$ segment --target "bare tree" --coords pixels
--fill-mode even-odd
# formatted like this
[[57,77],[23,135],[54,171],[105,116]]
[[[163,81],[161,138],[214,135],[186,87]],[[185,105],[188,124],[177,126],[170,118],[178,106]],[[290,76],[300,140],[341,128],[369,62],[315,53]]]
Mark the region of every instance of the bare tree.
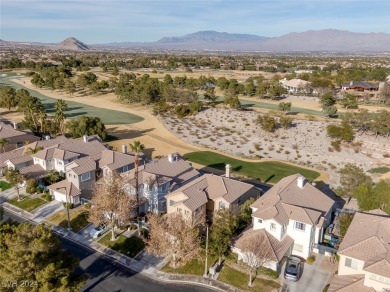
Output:
[[114,171],[111,175],[105,176],[96,184],[91,201],[91,207],[89,215],[89,221],[97,225],[105,224],[111,228],[112,233],[111,240],[115,240],[114,228],[120,223],[127,222],[132,216],[135,205],[135,200],[125,192],[125,183],[122,177],[118,173]]
[[272,250],[269,244],[265,235],[258,232],[257,234],[243,238],[239,246],[244,263],[246,263],[249,275],[249,279],[248,286],[252,286],[253,281],[252,280],[253,271],[257,271],[258,268],[262,266],[270,260],[272,255]]
[[156,214],[152,214],[148,217],[150,226],[150,230],[147,251],[157,256],[171,257],[171,265],[175,268],[179,264],[183,264],[187,262],[198,255],[200,246],[199,229],[192,226],[179,212],[162,216]]

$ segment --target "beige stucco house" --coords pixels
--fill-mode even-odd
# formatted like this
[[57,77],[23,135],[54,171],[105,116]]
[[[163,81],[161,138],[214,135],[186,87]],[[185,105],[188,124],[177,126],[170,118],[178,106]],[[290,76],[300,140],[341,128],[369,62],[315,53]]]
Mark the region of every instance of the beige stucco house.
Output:
[[186,184],[177,190],[165,196],[167,201],[167,213],[181,213],[189,218],[195,218],[201,213],[211,219],[213,212],[222,209],[228,209],[237,214],[240,210],[240,205],[250,198],[257,198],[261,195],[261,191],[252,185],[247,183],[242,182],[229,177],[210,174],[206,174]]
[[239,242],[246,237],[258,233],[264,234],[269,240],[273,250],[275,250],[275,255],[266,266],[276,271],[280,268],[279,263],[283,256],[292,254],[306,259],[314,251],[314,244],[321,243],[325,228],[330,224],[331,216],[335,201],[316,188],[310,183],[300,174],[296,174],[283,178],[268,191],[251,205],[253,221],[253,231],[242,234],[237,240],[233,250],[242,258]]
[[333,292],[338,291],[378,291],[382,292],[390,290],[390,216],[381,210],[374,210],[367,212],[357,212],[354,217],[350,226],[340,245],[338,252],[340,257],[339,262],[338,275],[334,277],[328,290]]

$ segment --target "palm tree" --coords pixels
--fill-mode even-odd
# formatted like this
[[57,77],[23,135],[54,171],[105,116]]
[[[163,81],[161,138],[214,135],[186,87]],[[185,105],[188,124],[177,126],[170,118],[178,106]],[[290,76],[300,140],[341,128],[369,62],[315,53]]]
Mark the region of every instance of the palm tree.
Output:
[[55,114],[55,120],[59,127],[61,135],[62,134],[64,133],[64,121],[66,117],[64,112],[68,109],[68,106],[64,100],[60,99],[56,101],[55,106],[56,111]]
[[27,155],[35,154],[41,150],[45,149],[44,148],[40,146],[36,147],[34,149],[30,147],[27,147],[24,152],[24,153],[22,154]]
[[135,170],[134,177],[135,181],[136,199],[137,217],[138,231],[140,236],[140,224],[139,226],[140,218],[140,212],[139,205],[140,207],[139,200],[139,186],[138,175],[139,169],[138,171],[139,165],[139,154],[141,154],[145,147],[140,141],[134,139],[133,143],[129,143],[129,145],[132,151],[135,155]]
[[19,186],[25,179],[25,178],[19,171],[19,170],[13,168],[9,168],[7,174],[7,178],[11,185],[12,186],[14,187],[17,193],[18,197],[18,201],[21,201],[19,190]]
[[5,150],[5,146],[8,142],[8,140],[4,138],[0,138],[0,146],[4,154]]

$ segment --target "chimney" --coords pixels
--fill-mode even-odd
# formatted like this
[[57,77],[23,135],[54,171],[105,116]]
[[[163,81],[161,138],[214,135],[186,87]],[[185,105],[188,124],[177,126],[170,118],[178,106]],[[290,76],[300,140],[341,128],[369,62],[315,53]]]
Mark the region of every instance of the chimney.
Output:
[[231,165],[230,164],[226,164],[225,169],[225,177],[230,178],[230,171]]
[[297,186],[302,189],[304,186],[305,182],[305,178],[303,176],[299,176],[297,180]]
[[84,134],[86,135],[83,135],[83,139],[84,143],[87,143],[88,141],[88,135]]
[[126,154],[127,152],[127,147],[124,143],[122,146],[122,153]]
[[13,127],[16,131],[18,128],[18,124],[15,122],[13,122]]
[[173,163],[174,159],[173,154],[168,154],[168,161],[171,163]]

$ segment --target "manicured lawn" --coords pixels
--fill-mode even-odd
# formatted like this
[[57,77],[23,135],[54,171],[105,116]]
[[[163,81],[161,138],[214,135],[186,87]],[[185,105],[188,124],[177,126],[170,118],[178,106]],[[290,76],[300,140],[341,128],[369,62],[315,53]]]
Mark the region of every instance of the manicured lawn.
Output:
[[[196,259],[192,259],[192,260],[188,262],[184,265],[174,268],[171,267],[169,261],[161,270],[162,272],[174,274],[191,274],[201,276],[204,274],[205,263],[204,260]],[[208,267],[210,267],[216,262],[217,258],[218,257],[213,257],[209,256],[208,259]]]
[[97,242],[108,247],[116,251],[133,258],[134,257],[141,251],[145,248],[145,244],[143,240],[135,236],[129,238],[125,236],[121,235],[117,235],[117,239],[115,241],[111,241],[111,231],[109,231]]
[[[71,227],[74,232],[78,232],[79,231],[89,224],[88,219],[88,212],[84,207],[80,207],[74,210],[70,210],[70,213]],[[66,228],[68,227],[67,214],[66,210],[62,210],[57,212],[48,218],[48,222],[49,221],[56,225]]]
[[253,287],[248,287],[249,275],[245,274],[241,272],[231,268],[225,265],[222,269],[219,275],[218,280],[226,283],[241,289],[245,291],[274,291],[281,286],[276,282],[271,280],[267,280],[259,278],[256,278],[253,283]]
[[18,207],[27,211],[31,211],[37,208],[46,203],[48,203],[46,201],[40,198],[35,198],[31,199],[28,197],[20,196],[24,199],[22,201],[18,201],[18,198],[16,197],[8,201],[8,203],[12,204]]
[[306,177],[308,180],[313,181],[320,175],[318,172],[287,164],[280,162],[248,162],[232,158],[209,151],[201,151],[197,152],[192,152],[184,155],[185,158],[195,163],[217,169],[224,170],[226,164],[230,164],[232,167],[232,171],[245,176],[261,180],[263,182],[275,183],[287,176],[294,174],[299,173]]
[[0,181],[0,191],[3,191],[9,189],[11,187],[10,184],[4,181]]

